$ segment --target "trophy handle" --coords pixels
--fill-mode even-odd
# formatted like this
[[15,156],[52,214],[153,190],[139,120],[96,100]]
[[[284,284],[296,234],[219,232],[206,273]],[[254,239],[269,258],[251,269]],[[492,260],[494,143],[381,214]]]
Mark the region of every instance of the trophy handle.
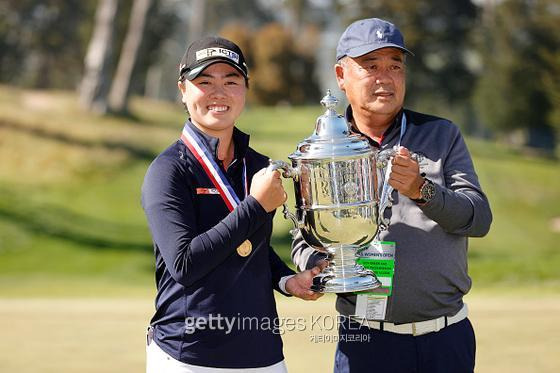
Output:
[[[269,165],[267,171],[283,170],[281,174],[284,178],[292,178],[296,181],[299,176],[299,172],[298,169],[293,167],[285,161],[278,160],[274,161],[269,159]],[[297,219],[296,215],[290,211],[286,203],[284,203],[282,212],[285,219],[290,219],[295,227],[289,231],[294,239],[302,225]]]
[[393,200],[391,196],[390,195],[392,193],[393,189],[392,187],[389,187],[387,192],[389,193],[389,196],[388,196],[386,201],[379,205],[378,220],[379,232],[382,231],[386,230],[389,226],[390,222],[390,219],[386,218],[385,217],[385,210],[392,207]]
[[[377,234],[376,233],[378,239],[380,232],[388,229],[390,223],[390,219],[385,217],[385,211],[392,208],[393,204],[392,191],[393,193],[394,188],[387,184],[386,186],[386,190],[382,190],[382,184],[378,184],[378,188],[380,196],[378,204],[378,224],[379,228]],[[398,148],[396,146],[390,149],[387,149],[378,153],[376,163],[376,167],[383,172],[385,170],[390,169],[392,160],[398,152]],[[411,152],[411,158],[418,163],[422,163],[425,158],[423,154]],[[380,179],[384,181],[387,175],[383,175]]]
[[281,173],[284,178],[292,178],[296,180],[296,182],[299,176],[299,171],[286,162],[281,160],[269,160],[269,165],[267,169],[267,171],[273,171],[281,169],[283,173]]

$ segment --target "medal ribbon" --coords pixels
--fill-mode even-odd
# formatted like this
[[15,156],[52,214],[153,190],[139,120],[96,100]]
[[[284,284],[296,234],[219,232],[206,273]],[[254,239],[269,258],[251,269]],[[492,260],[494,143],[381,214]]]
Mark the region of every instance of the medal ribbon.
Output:
[[[204,144],[197,134],[186,123],[182,132],[181,139],[194,156],[198,161],[224,201],[230,212],[234,210],[239,205],[240,201],[233,188],[219,166],[215,162],[211,153]],[[242,175],[245,194],[246,197],[248,189],[246,169],[246,162],[243,158],[243,171]]]

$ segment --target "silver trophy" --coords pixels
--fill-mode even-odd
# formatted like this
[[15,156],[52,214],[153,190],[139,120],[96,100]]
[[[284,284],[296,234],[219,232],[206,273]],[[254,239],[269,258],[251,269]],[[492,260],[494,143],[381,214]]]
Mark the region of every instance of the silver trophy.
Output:
[[[281,161],[271,161],[269,170],[282,170],[282,175],[293,179],[296,199],[296,214],[291,213],[284,203],[284,216],[292,220],[296,228],[291,231],[294,238],[300,231],[304,240],[317,251],[327,253],[329,264],[314,280],[313,290],[318,292],[339,293],[361,291],[378,288],[381,284],[373,272],[356,263],[357,252],[368,245],[376,236],[379,229],[378,212],[381,213],[378,193],[379,189],[378,182],[381,174],[376,159],[377,151],[371,147],[366,137],[353,132],[345,119],[334,110],[338,100],[328,92],[321,102],[327,110],[317,121],[314,133],[299,144],[296,151],[288,157],[292,164]],[[382,208],[390,207],[389,199]]]

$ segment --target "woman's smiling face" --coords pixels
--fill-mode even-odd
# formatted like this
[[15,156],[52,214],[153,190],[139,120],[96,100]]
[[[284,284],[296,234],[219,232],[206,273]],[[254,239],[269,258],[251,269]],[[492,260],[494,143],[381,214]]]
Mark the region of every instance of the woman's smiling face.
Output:
[[187,80],[179,84],[183,101],[187,107],[193,123],[203,131],[213,136],[226,129],[232,129],[237,119],[244,109],[247,89],[244,77],[237,69],[226,63],[215,63],[209,66],[191,81]]

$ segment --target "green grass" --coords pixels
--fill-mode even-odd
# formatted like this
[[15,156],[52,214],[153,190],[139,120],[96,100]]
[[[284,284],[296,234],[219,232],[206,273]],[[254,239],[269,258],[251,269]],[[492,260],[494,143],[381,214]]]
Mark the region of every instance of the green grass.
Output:
[[[153,261],[150,237],[140,205],[140,188],[145,171],[153,157],[177,138],[185,118],[181,105],[136,99],[133,103],[134,118],[97,117],[79,109],[75,93],[29,91],[0,87],[0,296],[35,295],[145,294],[146,289],[153,290]],[[487,141],[467,139],[481,182],[490,199],[494,214],[494,221],[490,235],[481,239],[471,239],[469,269],[478,289],[530,287],[560,289],[560,277],[557,269],[560,265],[559,234],[551,229],[551,219],[560,216],[560,167],[557,161],[523,156],[512,150]],[[239,121],[241,129],[251,134],[253,148],[275,159],[286,159],[299,141],[310,134],[321,109],[318,105],[310,108],[248,108]],[[277,213],[273,243],[282,257],[289,259],[289,224]],[[291,182],[285,182],[286,187],[291,190]]]
[[[4,334],[0,341],[0,364],[3,372],[34,373],[139,372],[145,369],[145,337],[143,333],[153,311],[153,301],[150,297],[90,298],[78,298],[68,299],[0,299],[0,327]],[[536,299],[498,294],[486,295],[468,295],[467,299],[470,313],[469,317],[475,328],[477,341],[476,362],[476,371],[487,373],[557,372],[560,364],[560,357],[558,353],[560,326],[557,321],[560,310],[560,301],[557,296],[546,296]],[[332,372],[336,345],[333,341],[337,329],[333,326],[336,315],[333,295],[328,295],[315,302],[305,302],[293,297],[277,297],[278,315],[285,321],[291,320],[297,327],[283,328],[284,353],[289,372]],[[515,305],[515,312],[511,312],[511,305]],[[526,315],[531,315],[529,323]]]

